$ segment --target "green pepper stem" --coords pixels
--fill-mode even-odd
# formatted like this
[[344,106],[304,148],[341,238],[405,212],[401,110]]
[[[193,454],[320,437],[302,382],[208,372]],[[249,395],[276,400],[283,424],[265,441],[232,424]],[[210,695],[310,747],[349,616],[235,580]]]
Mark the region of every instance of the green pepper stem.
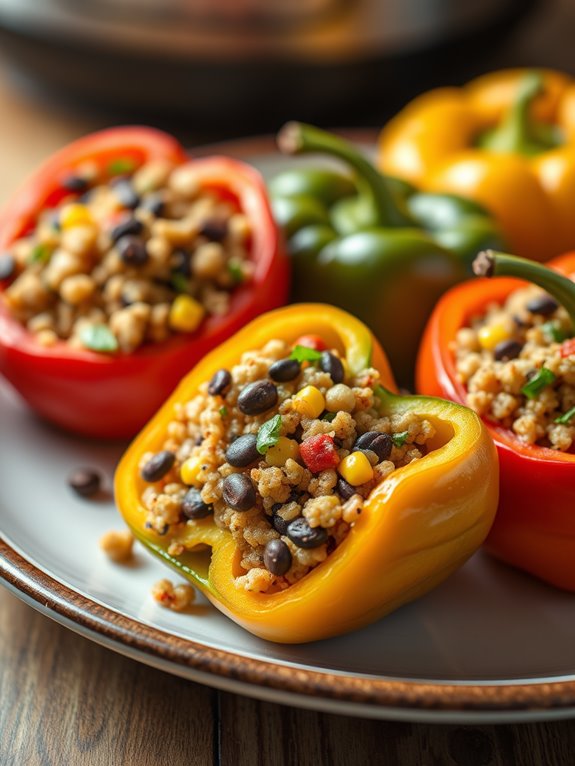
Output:
[[366,193],[370,198],[380,226],[405,226],[413,223],[407,213],[402,212],[393,196],[385,179],[369,161],[349,143],[341,138],[313,126],[297,122],[289,122],[280,130],[277,140],[279,148],[283,153],[295,155],[317,152],[335,157],[343,161],[353,168]]
[[479,253],[472,264],[474,273],[478,276],[492,277],[497,276],[511,276],[526,280],[543,288],[561,304],[568,314],[575,329],[575,283],[565,276],[539,263],[505,253],[488,250]]
[[517,153],[525,155],[535,155],[559,145],[561,141],[554,126],[539,124],[532,119],[530,112],[533,100],[544,91],[544,80],[542,74],[536,71],[529,71],[520,81],[518,91],[515,99],[500,125],[494,129],[487,132],[480,137],[478,143],[481,147],[497,153]]

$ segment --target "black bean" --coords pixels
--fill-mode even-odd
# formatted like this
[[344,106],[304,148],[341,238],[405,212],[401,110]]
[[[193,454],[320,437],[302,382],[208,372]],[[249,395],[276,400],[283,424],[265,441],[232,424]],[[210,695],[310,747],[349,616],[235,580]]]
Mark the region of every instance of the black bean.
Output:
[[239,437],[228,446],[226,453],[226,459],[229,464],[235,467],[245,467],[258,460],[262,457],[258,451],[256,446],[258,437],[254,434],[246,434]]
[[497,361],[508,361],[518,357],[522,349],[522,344],[514,340],[506,340],[497,344],[494,349],[494,356]]
[[224,240],[228,232],[228,225],[226,220],[213,218],[215,219],[207,219],[202,225],[199,231],[199,234],[214,242],[220,242]]
[[172,255],[173,270],[187,278],[191,277],[192,273],[192,258],[191,253],[181,248],[177,248]]
[[391,435],[375,431],[370,431],[360,436],[356,441],[352,450],[369,450],[375,453],[380,461],[387,460],[390,456],[393,444]]
[[225,369],[219,369],[212,377],[208,386],[208,392],[211,396],[222,395],[230,388],[232,381],[232,377],[229,371]]
[[165,476],[173,466],[175,461],[175,454],[169,450],[164,450],[155,454],[141,469],[141,476],[145,481],[150,483],[157,482]]
[[543,294],[530,300],[527,304],[526,307],[529,312],[534,314],[538,314],[542,316],[549,316],[555,312],[559,305],[553,297],[547,294]]
[[239,396],[237,404],[241,412],[246,415],[256,415],[267,411],[276,405],[278,397],[277,389],[275,385],[269,381],[264,380],[251,383],[244,387]]
[[12,254],[8,253],[2,253],[0,256],[0,281],[6,280],[11,278],[14,274],[16,269],[16,262]]
[[141,234],[143,227],[142,222],[132,216],[113,228],[110,234],[111,240],[115,244],[118,240],[127,235],[137,235]]
[[89,180],[81,176],[71,174],[65,177],[62,181],[62,187],[68,191],[76,193],[82,193],[88,190],[90,185]]
[[[272,519],[272,524],[275,530],[279,533],[283,535],[287,534],[287,529],[290,522],[286,520],[280,515],[274,512]],[[277,505],[281,507],[281,503]]]
[[320,365],[321,370],[330,376],[334,384],[338,384],[343,382],[345,375],[343,364],[339,358],[327,351],[324,351],[321,356]]
[[287,535],[294,544],[301,548],[308,549],[315,548],[327,542],[328,536],[326,529],[319,527],[311,527],[308,522],[304,517],[299,517],[288,524]]
[[282,576],[290,569],[292,562],[292,557],[289,549],[285,542],[279,539],[273,539],[266,544],[264,551],[264,563],[267,569],[273,574],[278,576]]
[[213,514],[213,506],[204,502],[201,496],[201,492],[196,488],[190,488],[187,492],[182,502],[182,512],[186,518],[194,520],[201,519]]
[[336,488],[339,495],[345,500],[350,499],[356,492],[355,488],[342,478],[341,477],[337,479],[337,484]]
[[115,193],[121,205],[129,209],[135,209],[140,203],[140,197],[135,191],[129,179],[125,178],[120,178],[111,182]]
[[83,468],[77,468],[68,476],[68,484],[73,491],[78,495],[82,497],[91,497],[95,495],[100,491],[101,485],[101,477],[99,473],[93,469]]
[[250,478],[244,474],[231,474],[223,480],[223,498],[225,503],[233,509],[237,511],[246,511],[252,508],[256,502],[256,490]]
[[145,264],[148,259],[148,255],[145,242],[137,236],[127,235],[118,240],[117,245],[120,256],[123,262],[131,266],[140,266]]
[[161,216],[164,211],[165,206],[165,202],[161,195],[157,194],[150,194],[144,198],[144,200],[140,202],[140,207],[152,213],[156,217]]
[[272,364],[269,369],[269,374],[272,379],[278,382],[286,382],[294,380],[300,373],[301,369],[301,364],[295,359],[286,358],[278,361]]

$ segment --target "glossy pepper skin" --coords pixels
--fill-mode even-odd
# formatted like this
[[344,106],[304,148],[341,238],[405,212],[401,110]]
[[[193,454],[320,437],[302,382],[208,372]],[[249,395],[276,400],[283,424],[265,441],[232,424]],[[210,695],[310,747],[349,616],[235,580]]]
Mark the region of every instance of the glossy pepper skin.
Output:
[[[490,528],[497,503],[497,461],[493,445],[478,417],[466,408],[433,398],[403,397],[393,394],[394,384],[386,358],[370,331],[354,317],[332,306],[304,304],[277,310],[257,319],[199,363],[129,448],[118,468],[115,481],[116,500],[123,517],[139,540],[151,551],[200,588],[219,610],[257,636],[276,642],[295,643],[311,641],[351,631],[373,621],[434,587],[464,562],[480,544]],[[239,551],[229,531],[218,529],[210,518],[187,526],[164,539],[144,527],[145,512],[140,500],[145,484],[140,478],[138,466],[144,452],[161,450],[175,402],[187,401],[219,367],[231,368],[246,350],[258,348],[274,337],[292,342],[311,331],[342,352],[351,370],[359,370],[370,364],[379,369],[388,391],[381,390],[383,412],[410,410],[432,420],[438,431],[431,454],[396,472],[372,492],[359,518],[342,544],[308,575],[281,593],[268,595],[237,590],[233,577],[239,573]],[[172,539],[183,543],[187,552],[177,558],[166,553]],[[211,561],[189,551],[200,543],[212,547]]]
[[449,195],[422,194],[398,179],[384,178],[363,155],[342,139],[306,125],[291,122],[279,133],[278,144],[284,152],[295,154],[317,152],[343,161],[355,172],[353,176],[320,167],[295,168],[278,175],[270,184],[274,214],[285,232],[294,272],[292,295],[293,300],[323,300],[350,311],[367,323],[384,346],[400,383],[411,384],[418,343],[426,321],[440,294],[466,276],[466,270],[477,251],[501,240],[495,225],[482,208],[473,202]]
[[223,157],[190,160],[176,140],[167,134],[146,127],[119,127],[89,135],[69,145],[54,155],[32,175],[0,215],[0,251],[8,249],[13,242],[32,228],[40,210],[58,204],[68,193],[62,181],[87,160],[105,167],[119,159],[141,164],[149,160],[165,159],[177,164],[193,162],[202,188],[219,190],[236,201],[251,221],[253,230],[251,249],[255,269],[254,278],[234,291],[228,315],[206,319],[197,333],[176,335],[164,342],[146,345],[131,354],[105,354],[74,348],[62,341],[51,347],[44,347],[3,308],[0,283],[0,371],[34,410],[43,417],[68,430],[84,435],[111,438],[133,436],[151,416],[195,362],[255,316],[284,302],[288,291],[288,265],[270,209],[265,188],[259,174],[245,164]]
[[[522,444],[511,432],[485,420],[486,425],[497,446],[500,463],[500,502],[496,519],[486,543],[486,548],[497,557],[558,587],[575,592],[575,455],[547,448]],[[465,403],[466,391],[457,378],[454,360],[449,348],[459,329],[467,324],[470,316],[483,314],[489,303],[505,301],[509,294],[526,283],[515,278],[499,277],[493,280],[483,279],[458,286],[444,296],[430,319],[421,348],[417,368],[417,390],[426,395],[443,396],[457,402]],[[575,275],[575,252],[553,259],[548,265],[565,275]]]
[[379,142],[379,166],[386,173],[398,175],[428,191],[461,194],[482,204],[496,216],[509,247],[517,254],[535,260],[545,260],[575,247],[575,220],[571,211],[575,194],[575,83],[563,74],[548,70],[538,72],[522,69],[498,71],[478,78],[461,88],[443,88],[426,93],[409,104],[382,129]]

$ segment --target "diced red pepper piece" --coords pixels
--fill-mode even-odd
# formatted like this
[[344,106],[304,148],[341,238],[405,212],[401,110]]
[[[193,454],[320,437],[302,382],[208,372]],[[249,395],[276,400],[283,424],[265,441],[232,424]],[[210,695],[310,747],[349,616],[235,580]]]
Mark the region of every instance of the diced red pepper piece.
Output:
[[560,353],[562,358],[565,358],[572,355],[575,355],[575,338],[570,338],[563,342],[562,344]]
[[320,434],[305,440],[300,446],[300,454],[307,468],[313,473],[318,473],[324,470],[334,468],[339,464],[340,460],[332,437],[326,434]]
[[321,337],[317,335],[310,334],[301,336],[295,341],[294,346],[303,346],[318,351],[322,351],[327,349],[327,345]]

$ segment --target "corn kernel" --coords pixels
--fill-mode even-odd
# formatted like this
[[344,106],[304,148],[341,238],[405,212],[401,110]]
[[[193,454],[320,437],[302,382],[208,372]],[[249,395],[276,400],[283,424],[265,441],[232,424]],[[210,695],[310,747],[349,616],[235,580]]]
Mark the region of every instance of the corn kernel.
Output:
[[199,475],[202,469],[202,460],[197,456],[192,456],[184,462],[180,470],[180,477],[183,483],[189,486],[194,486],[199,487],[202,483],[199,478]]
[[321,391],[314,386],[309,385],[304,388],[293,397],[293,408],[304,417],[311,418],[318,418],[325,408],[325,399]]
[[298,460],[299,454],[299,445],[295,440],[284,437],[280,437],[277,443],[268,449],[265,455],[265,460],[268,465],[282,467],[288,459]]
[[509,329],[502,324],[496,323],[498,324],[487,325],[481,328],[478,332],[478,340],[481,347],[486,350],[492,350],[502,341],[507,340],[510,336]]
[[85,205],[74,203],[63,207],[59,217],[59,222],[62,229],[69,229],[77,226],[94,224],[94,221],[91,212]]
[[169,322],[171,328],[183,332],[192,332],[197,329],[205,314],[205,310],[201,303],[187,295],[179,295],[174,301],[170,309]]
[[355,451],[343,459],[340,463],[337,470],[344,479],[352,486],[358,486],[367,482],[373,478],[373,469],[369,460],[366,455],[359,451]]

